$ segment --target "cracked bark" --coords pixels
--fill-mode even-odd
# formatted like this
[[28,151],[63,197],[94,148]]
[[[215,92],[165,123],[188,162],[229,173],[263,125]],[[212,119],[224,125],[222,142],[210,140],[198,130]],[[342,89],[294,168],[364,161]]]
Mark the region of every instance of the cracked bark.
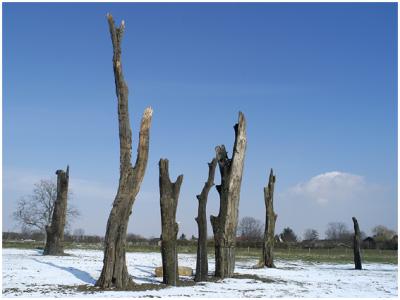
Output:
[[161,249],[163,269],[163,282],[164,284],[176,286],[178,281],[178,271],[177,242],[177,236],[179,229],[178,225],[176,222],[176,213],[180,189],[183,179],[183,175],[179,175],[176,181],[172,183],[169,176],[169,163],[167,159],[160,159],[159,164],[159,176],[160,198],[161,220],[162,225],[161,244]]
[[217,163],[217,159],[215,157],[208,165],[209,169],[208,178],[201,192],[197,197],[198,201],[198,215],[195,219],[198,225],[198,231],[197,254],[196,268],[195,281],[198,282],[203,281],[207,281],[208,277],[208,268],[207,245],[207,225],[206,208],[209,191],[214,184],[215,171]]
[[216,146],[216,155],[221,175],[221,184],[216,186],[218,192],[220,197],[220,207],[218,217],[212,216],[210,217],[214,235],[215,245],[215,276],[221,278],[232,277],[234,272],[235,259],[236,234],[238,219],[238,209],[240,197],[240,192],[244,162],[247,141],[246,140],[246,122],[243,113],[239,112],[239,118],[238,123],[234,126],[235,134],[235,139],[232,158],[229,159],[224,145]]
[[271,169],[267,186],[264,189],[264,197],[266,209],[266,216],[264,237],[263,250],[263,265],[270,268],[275,268],[273,261],[273,254],[275,239],[275,227],[277,216],[274,211],[273,206],[274,193],[274,189],[276,178],[274,174],[272,169]]
[[46,242],[43,254],[46,255],[64,255],[64,230],[66,222],[67,204],[68,193],[69,177],[69,167],[68,165],[66,171],[60,170],[56,170],[57,178],[57,197],[55,202],[53,211],[51,224],[48,226],[46,226]]
[[134,284],[127,271],[125,250],[126,246],[126,235],[129,218],[132,212],[132,207],[141,185],[147,165],[149,148],[149,134],[151,125],[152,111],[150,107],[145,109],[141,122],[136,161],[133,167],[131,162],[132,142],[132,133],[130,125],[128,109],[128,88],[123,75],[121,60],[121,44],[125,26],[124,21],[122,21],[120,27],[115,27],[114,21],[112,16],[109,13],[107,16],[113,48],[113,66],[115,81],[116,93],[118,101],[118,114],[120,149],[120,174],[118,190],[109,216],[105,238],[105,247],[102,272],[95,285],[104,288],[108,288],[129,289]]

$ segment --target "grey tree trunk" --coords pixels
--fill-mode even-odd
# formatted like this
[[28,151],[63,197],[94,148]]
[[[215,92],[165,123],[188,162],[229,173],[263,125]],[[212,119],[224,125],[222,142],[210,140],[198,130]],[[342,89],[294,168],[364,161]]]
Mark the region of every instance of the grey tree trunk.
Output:
[[360,231],[357,219],[354,217],[352,217],[353,222],[354,226],[354,243],[353,241],[354,257],[355,269],[361,270],[362,268],[361,256],[360,251]]
[[46,242],[43,254],[46,255],[64,255],[64,230],[66,222],[67,204],[68,193],[69,175],[69,167],[68,165],[66,171],[60,170],[56,170],[57,178],[57,197],[55,202],[53,211],[51,224],[48,226],[46,226]]
[[207,281],[208,277],[208,268],[207,245],[207,224],[206,209],[208,194],[211,188],[214,184],[215,171],[217,163],[217,159],[215,158],[208,164],[209,168],[208,178],[204,186],[200,195],[197,195],[198,203],[198,215],[195,219],[198,225],[198,232],[197,255],[196,268],[195,281],[198,282],[203,281]]
[[235,132],[235,139],[232,158],[229,159],[224,145],[216,146],[216,155],[218,162],[221,175],[221,184],[216,186],[218,192],[220,197],[220,207],[218,217],[212,216],[210,217],[214,235],[215,245],[215,276],[221,278],[232,277],[234,272],[235,262],[235,256],[236,234],[238,219],[238,208],[239,204],[241,183],[244,164],[245,152],[247,143],[246,138],[246,122],[243,113],[239,112],[239,122],[234,126]]
[[179,175],[175,183],[171,183],[169,175],[169,163],[167,159],[160,159],[159,164],[159,175],[160,197],[161,219],[162,226],[161,243],[161,249],[163,269],[163,282],[164,284],[176,286],[178,281],[178,266],[177,247],[177,235],[179,230],[178,225],[176,222],[176,213],[180,189],[183,179],[183,175]]
[[274,191],[275,182],[276,178],[274,174],[272,168],[269,176],[268,185],[264,189],[264,197],[266,209],[266,216],[264,237],[263,252],[263,265],[270,268],[275,268],[273,260],[273,254],[275,239],[275,227],[277,216],[274,211],[273,207]]
[[131,162],[132,140],[132,135],[129,118],[128,107],[128,88],[124,80],[121,62],[121,43],[124,30],[124,20],[119,28],[115,28],[114,21],[111,15],[107,14],[114,54],[113,57],[113,64],[118,105],[119,136],[120,144],[120,174],[118,190],[109,216],[105,238],[105,246],[103,264],[103,268],[99,279],[97,280],[96,285],[102,288],[111,288],[128,289],[134,284],[127,271],[125,250],[127,227],[133,204],[138,193],[144,176],[148,160],[149,142],[149,134],[151,125],[152,113],[152,109],[148,108],[144,111],[140,128],[136,162],[133,167]]

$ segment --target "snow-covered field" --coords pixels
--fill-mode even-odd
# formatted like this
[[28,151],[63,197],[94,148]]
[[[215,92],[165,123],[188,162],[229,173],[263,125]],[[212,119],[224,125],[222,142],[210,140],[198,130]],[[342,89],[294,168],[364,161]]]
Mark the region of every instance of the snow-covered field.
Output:
[[[397,297],[398,266],[390,264],[363,264],[364,270],[357,271],[352,264],[341,264],[311,263],[300,261],[276,261],[277,269],[253,269],[252,266],[256,264],[256,260],[237,260],[235,272],[241,274],[257,275],[268,280],[261,281],[250,279],[227,279],[216,282],[199,283],[193,286],[177,287],[170,287],[158,290],[138,291],[125,292],[121,291],[108,291],[102,292],[78,291],[73,286],[86,285],[93,285],[101,272],[103,255],[102,251],[88,250],[68,250],[69,256],[58,257],[42,256],[40,250],[3,249],[3,282],[2,291],[4,297],[52,297],[71,296],[144,297],[257,297]],[[136,283],[161,283],[162,278],[154,277],[154,268],[161,265],[161,253],[127,253],[128,270]],[[179,265],[195,268],[196,256],[189,254],[179,254]],[[214,272],[214,260],[209,259],[210,272]]]

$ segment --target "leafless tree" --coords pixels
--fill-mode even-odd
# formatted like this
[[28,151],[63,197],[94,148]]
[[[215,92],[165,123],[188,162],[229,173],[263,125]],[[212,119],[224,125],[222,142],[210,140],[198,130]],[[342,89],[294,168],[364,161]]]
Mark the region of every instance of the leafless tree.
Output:
[[308,240],[313,241],[318,240],[319,236],[319,234],[317,230],[313,229],[307,229],[304,234],[304,240]]
[[327,239],[334,240],[347,240],[351,239],[352,236],[345,223],[339,222],[330,222],[325,233]]
[[78,228],[74,230],[73,233],[74,240],[79,242],[80,241],[82,240],[85,234],[85,233],[84,229],[80,228]]
[[[31,195],[25,196],[20,199],[17,204],[17,208],[13,214],[14,219],[19,223],[24,230],[38,230],[44,234],[46,226],[50,225],[57,196],[57,185],[55,181],[51,180],[42,180],[35,184]],[[77,218],[80,214],[77,208],[70,204],[68,204],[67,213],[67,221],[66,228],[70,224],[73,219]],[[69,193],[68,198],[71,199],[72,193]]]
[[243,217],[240,221],[239,225],[238,226],[239,237],[244,240],[254,241],[255,240],[262,240],[263,234],[263,226],[262,222],[252,217]]

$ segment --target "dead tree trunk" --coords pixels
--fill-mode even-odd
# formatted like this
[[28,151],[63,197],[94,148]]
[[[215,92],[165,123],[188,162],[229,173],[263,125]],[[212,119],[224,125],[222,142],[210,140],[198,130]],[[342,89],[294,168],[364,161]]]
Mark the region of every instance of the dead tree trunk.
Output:
[[215,157],[208,165],[209,167],[209,171],[208,178],[204,186],[200,195],[196,195],[199,203],[198,208],[198,215],[195,219],[198,225],[198,232],[197,255],[196,268],[195,281],[198,282],[203,281],[207,281],[208,277],[208,268],[207,245],[207,224],[206,209],[208,194],[211,188],[214,184],[214,178],[217,161]]
[[353,241],[354,257],[355,269],[361,270],[362,268],[361,258],[360,249],[360,231],[357,219],[354,217],[352,217],[352,218],[354,225],[354,243]]
[[264,237],[263,252],[263,265],[270,268],[275,268],[273,261],[273,254],[275,239],[275,225],[277,217],[277,213],[276,215],[273,208],[273,203],[274,187],[276,178],[274,174],[272,169],[271,169],[269,177],[268,185],[264,189],[264,197],[266,209],[266,216]]
[[178,261],[176,243],[177,245],[177,235],[179,230],[178,225],[176,222],[176,213],[180,189],[183,179],[183,175],[178,176],[176,183],[171,183],[169,175],[169,164],[167,159],[160,159],[159,164],[159,175],[160,197],[161,219],[162,226],[161,243],[161,248],[163,268],[163,284],[172,285],[176,286],[178,281]]
[[68,192],[69,176],[69,166],[67,166],[66,172],[62,170],[56,170],[57,178],[57,197],[55,202],[53,211],[51,224],[48,226],[46,226],[46,242],[43,254],[46,255],[64,255],[64,249],[63,245],[64,239],[64,230],[66,221],[67,205]]
[[103,264],[103,268],[100,277],[95,285],[104,288],[112,288],[127,289],[132,286],[133,282],[128,273],[126,263],[125,251],[127,227],[133,204],[138,193],[144,176],[148,160],[149,142],[149,134],[152,116],[152,108],[147,108],[144,113],[141,122],[136,162],[133,167],[131,162],[132,140],[132,135],[129,118],[128,107],[128,88],[124,80],[121,62],[121,43],[124,30],[124,20],[119,28],[115,28],[114,21],[111,15],[108,13],[108,22],[114,51],[113,62],[116,90],[118,101],[119,136],[120,144],[120,174],[118,190],[109,216],[105,238],[105,246]]
[[236,234],[238,218],[238,208],[239,204],[241,183],[243,170],[245,153],[247,141],[246,140],[246,122],[243,114],[239,111],[239,122],[234,126],[235,132],[235,139],[232,158],[229,159],[224,145],[216,146],[216,155],[218,162],[221,175],[221,184],[216,186],[218,192],[220,197],[220,207],[218,217],[212,216],[210,217],[214,235],[215,245],[215,276],[221,278],[232,277],[235,265],[235,256]]

